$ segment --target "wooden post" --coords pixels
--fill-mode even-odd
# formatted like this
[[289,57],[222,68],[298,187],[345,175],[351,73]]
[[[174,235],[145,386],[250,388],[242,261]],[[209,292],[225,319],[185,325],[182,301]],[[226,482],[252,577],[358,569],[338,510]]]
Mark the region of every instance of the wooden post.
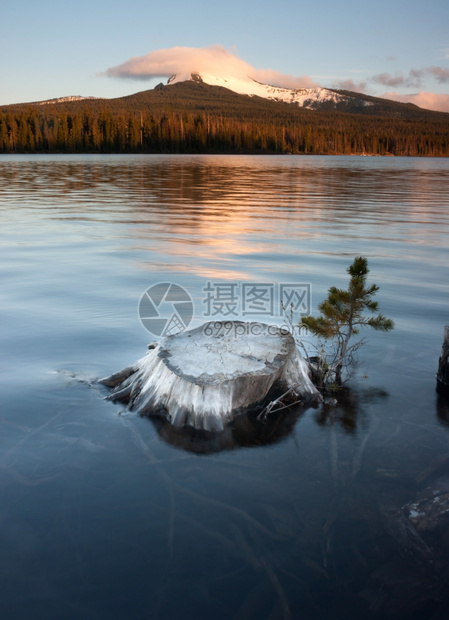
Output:
[[449,325],[446,325],[444,329],[444,338],[443,342],[441,355],[439,359],[439,365],[437,375],[437,388],[439,392],[449,393]]

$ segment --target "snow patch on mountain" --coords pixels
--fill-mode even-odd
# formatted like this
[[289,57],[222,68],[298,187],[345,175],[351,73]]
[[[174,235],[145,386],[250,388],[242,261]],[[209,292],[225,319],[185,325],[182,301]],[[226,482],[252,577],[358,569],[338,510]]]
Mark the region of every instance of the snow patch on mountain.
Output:
[[[338,104],[342,104],[353,102],[355,98],[324,88],[319,87],[291,89],[263,84],[249,77],[223,76],[216,76],[204,73],[198,74],[186,72],[171,76],[166,84],[170,85],[186,81],[191,81],[202,82],[209,85],[224,87],[236,93],[251,96],[256,96],[277,101],[281,101],[311,109],[315,109],[324,104],[329,104],[336,108]],[[358,104],[363,106],[371,105],[371,102],[357,99]]]
[[43,105],[60,103],[67,102],[71,102],[85,100],[91,100],[98,99],[97,97],[89,96],[67,96],[59,98],[55,98],[48,100],[37,102],[37,105]]

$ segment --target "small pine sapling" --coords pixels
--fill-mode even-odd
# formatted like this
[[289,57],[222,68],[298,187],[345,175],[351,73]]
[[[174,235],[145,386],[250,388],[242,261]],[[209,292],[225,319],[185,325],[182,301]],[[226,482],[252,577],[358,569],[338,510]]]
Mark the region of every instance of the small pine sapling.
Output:
[[357,257],[347,269],[350,279],[348,290],[331,287],[328,292],[328,297],[317,307],[321,314],[317,318],[310,316],[302,317],[299,327],[305,327],[320,340],[331,341],[331,351],[327,354],[322,348],[318,361],[318,368],[313,369],[319,374],[319,384],[324,389],[334,386],[339,387],[342,383],[343,370],[351,364],[355,352],[365,341],[365,337],[351,345],[351,338],[359,333],[361,327],[367,326],[379,331],[389,332],[394,328],[394,321],[381,314],[369,317],[364,315],[364,310],[373,313],[378,312],[378,303],[372,299],[380,288],[374,284],[367,286],[366,280],[369,272],[367,259],[363,257]]

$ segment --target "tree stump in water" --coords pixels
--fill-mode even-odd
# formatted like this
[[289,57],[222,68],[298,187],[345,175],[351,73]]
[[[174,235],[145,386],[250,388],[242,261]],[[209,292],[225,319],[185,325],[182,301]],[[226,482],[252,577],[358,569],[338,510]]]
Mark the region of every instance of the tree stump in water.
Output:
[[99,382],[114,390],[109,399],[126,403],[129,409],[144,415],[161,414],[167,416],[174,426],[189,426],[210,431],[220,431],[240,412],[264,400],[272,387],[278,385],[281,390],[289,390],[296,399],[306,401],[318,401],[321,397],[310,379],[307,364],[300,354],[291,333],[276,327],[254,322],[227,321],[222,323],[208,323],[200,327],[165,338],[133,365]]
[[440,392],[449,394],[449,326],[445,326],[444,333],[444,338],[443,342],[441,355],[439,359],[439,365],[437,375],[437,388]]

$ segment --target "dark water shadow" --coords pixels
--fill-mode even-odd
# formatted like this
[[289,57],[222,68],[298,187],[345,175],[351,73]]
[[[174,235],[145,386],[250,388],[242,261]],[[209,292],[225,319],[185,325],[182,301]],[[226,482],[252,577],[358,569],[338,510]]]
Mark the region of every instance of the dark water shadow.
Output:
[[365,409],[368,405],[376,403],[389,397],[389,393],[379,388],[357,389],[352,389],[348,387],[342,387],[336,394],[336,405],[326,401],[319,409],[314,417],[317,424],[322,427],[326,427],[335,425],[339,425],[344,432],[351,435],[356,433]]
[[179,449],[198,454],[206,455],[223,451],[244,448],[261,447],[282,442],[292,435],[296,425],[308,407],[304,406],[295,406],[269,418],[264,422],[257,420],[260,409],[255,410],[239,415],[222,432],[213,432],[195,429],[191,427],[174,427],[169,420],[159,417],[149,417],[161,439],[165,442]]
[[[149,416],[161,440],[175,447],[193,453],[206,455],[226,450],[234,450],[240,448],[261,447],[278,443],[287,439],[292,435],[298,422],[311,406],[295,404],[277,413],[273,413],[263,422],[257,419],[262,408],[258,407],[238,416],[222,432],[212,432],[186,427],[173,427],[167,418]],[[315,411],[313,418],[318,426],[325,427],[337,424],[348,434],[355,434],[365,416],[364,412],[367,405],[389,398],[388,392],[374,388],[359,390],[344,388],[338,394],[338,401],[335,406],[328,403],[312,407]]]
[[438,420],[443,427],[449,428],[449,388],[442,389],[437,383],[436,409],[436,413]]

